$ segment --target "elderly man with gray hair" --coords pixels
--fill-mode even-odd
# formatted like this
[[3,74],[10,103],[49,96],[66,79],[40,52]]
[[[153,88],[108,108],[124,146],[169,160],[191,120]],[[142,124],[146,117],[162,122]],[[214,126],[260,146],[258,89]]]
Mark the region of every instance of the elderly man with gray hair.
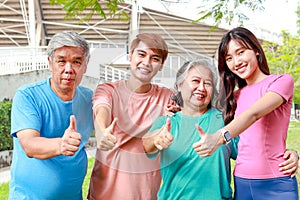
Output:
[[14,148],[13,159],[11,169],[11,178],[9,199],[53,199],[57,200],[62,199],[82,199],[82,185],[87,169],[87,158],[84,147],[93,129],[92,106],[92,91],[79,85],[86,70],[89,59],[89,46],[85,39],[76,33],[71,31],[64,31],[53,36],[48,46],[48,60],[51,77],[41,81],[22,86],[17,90],[13,99],[11,125],[11,134],[14,140]]

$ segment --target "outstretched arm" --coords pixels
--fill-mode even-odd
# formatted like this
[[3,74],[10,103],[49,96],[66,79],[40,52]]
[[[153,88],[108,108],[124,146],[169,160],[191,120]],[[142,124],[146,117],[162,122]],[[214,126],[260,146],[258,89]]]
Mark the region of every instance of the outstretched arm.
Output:
[[[257,101],[248,109],[235,118],[228,124],[223,129],[228,130],[232,138],[239,135],[256,121],[274,110],[286,101],[278,94],[274,92],[268,92]],[[220,145],[224,143],[224,139],[221,131],[218,131],[214,134],[207,134],[201,131],[201,140],[194,144],[194,148],[196,148],[199,150],[197,152],[203,157],[210,156]]]

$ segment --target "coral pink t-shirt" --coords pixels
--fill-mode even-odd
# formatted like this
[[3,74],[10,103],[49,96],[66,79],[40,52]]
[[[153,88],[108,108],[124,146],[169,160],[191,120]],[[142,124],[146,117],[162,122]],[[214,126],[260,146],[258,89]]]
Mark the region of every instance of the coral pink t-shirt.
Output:
[[234,175],[238,177],[253,179],[262,179],[286,176],[279,169],[278,165],[284,161],[283,155],[286,150],[286,140],[289,122],[290,120],[291,107],[294,84],[292,77],[286,74],[280,75],[270,75],[261,81],[253,85],[246,86],[237,92],[237,108],[235,113],[235,117],[239,116],[244,111],[247,109],[266,93],[271,91],[276,93],[283,97],[286,102],[272,112],[258,120],[240,135],[240,140],[238,146],[238,155],[235,168]]
[[149,92],[142,94],[132,92],[127,88],[124,80],[111,83],[100,84],[96,90],[93,99],[93,104],[94,108],[100,104],[106,104],[112,108],[112,118],[119,118],[113,133],[117,139],[117,144],[111,151],[103,151],[97,150],[95,162],[91,178],[90,189],[89,188],[90,199],[128,200],[137,199],[147,199],[152,200],[157,198],[157,194],[160,184],[161,178],[159,170],[159,158],[151,160],[147,157],[144,151],[141,139],[143,135],[147,133],[153,122],[157,117],[163,115],[167,104],[172,102],[169,97],[174,93],[170,89],[153,84]]

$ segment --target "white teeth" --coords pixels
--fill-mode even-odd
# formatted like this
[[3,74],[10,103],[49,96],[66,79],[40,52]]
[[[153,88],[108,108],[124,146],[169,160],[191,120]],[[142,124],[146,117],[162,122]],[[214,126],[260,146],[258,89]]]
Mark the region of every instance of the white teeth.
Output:
[[147,73],[150,73],[150,70],[143,68],[138,68],[139,70]]
[[204,95],[200,94],[193,94],[197,97],[204,98]]

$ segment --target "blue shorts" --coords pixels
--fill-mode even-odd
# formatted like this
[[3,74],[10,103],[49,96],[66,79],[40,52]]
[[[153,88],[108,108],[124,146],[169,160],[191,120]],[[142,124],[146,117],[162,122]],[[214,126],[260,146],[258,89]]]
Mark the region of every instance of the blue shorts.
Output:
[[297,182],[296,177],[291,178],[289,175],[285,177],[274,178],[266,179],[249,179],[234,177],[234,189],[235,187],[234,198],[236,200],[298,200],[298,186]]

